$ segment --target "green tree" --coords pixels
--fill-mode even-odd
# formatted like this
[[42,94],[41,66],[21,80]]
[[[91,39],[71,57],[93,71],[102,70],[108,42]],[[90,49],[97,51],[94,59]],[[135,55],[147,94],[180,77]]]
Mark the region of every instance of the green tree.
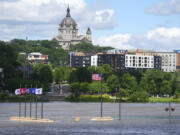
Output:
[[80,83],[80,91],[83,93],[88,93],[89,91],[89,83],[85,82],[81,82],[83,83]]
[[54,77],[54,81],[57,83],[59,83],[65,80],[66,75],[66,71],[65,67],[56,67],[54,70],[54,74],[53,72]]
[[50,65],[44,64],[39,70],[39,78],[41,82],[48,83],[52,83],[53,79],[52,69],[51,69]]
[[[89,84],[89,91],[92,93],[96,93],[100,94],[101,92],[101,82],[93,82]],[[106,83],[102,82],[102,93],[106,93],[109,92],[109,89]]]
[[73,82],[80,82],[78,83],[85,82],[91,82],[91,74],[86,67],[80,67],[74,70],[71,71],[73,72],[71,72],[69,81],[70,83]]
[[129,71],[129,73],[130,75],[135,77],[136,79],[138,84],[140,84],[140,82],[143,76],[143,72],[135,70],[133,70]]
[[110,76],[112,74],[112,70],[110,65],[109,64],[105,64],[101,67],[104,69],[103,77],[105,80],[106,81],[109,75]]
[[178,74],[178,72],[175,72],[175,73],[172,80],[172,91],[171,95],[174,95],[176,90],[177,92],[179,88]]
[[53,75],[51,66],[47,64],[36,64],[34,68],[34,71],[33,78],[39,81],[40,81],[40,82],[45,84],[46,83],[52,83],[53,79]]
[[148,93],[145,91],[137,91],[130,96],[130,101],[135,102],[147,102],[148,100]]
[[166,80],[163,80],[161,88],[161,94],[169,94],[169,96],[172,92],[171,86],[171,82]]
[[175,98],[179,98],[180,96],[180,83],[179,83],[176,88],[175,95],[174,93],[175,97]]
[[101,66],[98,66],[96,69],[96,73],[100,74],[104,74],[105,73],[105,69]]
[[96,46],[90,43],[79,43],[81,44],[71,45],[70,46],[70,51],[74,51],[85,52],[102,52],[107,51],[113,49],[112,47],[104,47]]
[[14,48],[13,48],[5,43],[6,42],[0,41],[0,67],[4,69],[5,79],[8,79],[12,77],[15,77],[17,69],[17,68],[19,65],[17,61],[17,53]]
[[70,84],[68,90],[70,93],[71,91],[71,95],[72,99],[78,99],[81,94],[80,87],[79,83],[78,82],[74,82]]
[[116,93],[116,97],[120,98],[121,100],[123,97],[127,97],[128,95],[128,91],[130,91],[123,88],[120,88],[118,92]]
[[111,92],[115,92],[115,89],[119,87],[119,81],[117,76],[113,74],[111,75],[107,78],[107,81],[106,81],[109,88],[110,88]]
[[[142,77],[142,78],[139,85],[141,90],[144,91],[148,91],[149,89],[149,85],[146,78],[144,77]],[[149,92],[150,92],[150,91],[149,90]]]
[[130,76],[129,73],[127,73],[123,75],[122,80],[121,87],[130,91],[129,92],[130,95],[134,93],[137,89],[137,84],[136,80],[134,76]]
[[157,94],[157,90],[156,85],[154,81],[155,80],[151,80],[149,84],[148,85],[148,89],[147,89],[150,94],[155,95]]

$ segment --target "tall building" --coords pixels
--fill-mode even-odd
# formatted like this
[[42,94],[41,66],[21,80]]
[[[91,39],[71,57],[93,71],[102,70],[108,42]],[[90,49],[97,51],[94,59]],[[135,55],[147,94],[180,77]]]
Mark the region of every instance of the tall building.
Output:
[[91,56],[91,66],[97,66],[98,65],[97,61],[98,63],[98,55],[95,55]]
[[177,59],[177,54],[173,52],[157,52],[157,55],[162,57],[162,70],[165,72],[175,72],[176,71]]
[[113,71],[121,70],[125,70],[125,55],[123,54],[99,54],[98,57],[98,66],[101,66],[105,64],[109,64],[111,67]]
[[91,53],[75,52],[71,52],[69,55],[69,63],[70,67],[80,67],[97,66],[101,66],[105,64],[109,64],[114,72],[120,70],[124,71],[133,70],[142,70],[144,71],[148,69],[157,69],[161,70],[162,64],[161,65],[162,61],[161,56],[148,55],[144,55],[128,54],[127,53],[123,51],[123,53],[116,53],[112,52],[104,53]]
[[126,54],[125,57],[125,67],[127,68],[142,69],[153,69],[154,67],[154,56],[146,55],[138,55],[130,54]]
[[161,70],[162,68],[162,60],[161,56],[154,56],[154,68],[157,69]]
[[59,25],[59,30],[58,28],[59,33],[58,36],[57,36],[52,39],[56,41],[60,44],[58,45],[61,45],[63,49],[69,49],[69,46],[72,45],[80,43],[92,43],[91,30],[92,29],[88,28],[86,34],[84,35],[78,35],[78,26],[74,19],[71,16],[70,12],[70,8],[68,6],[67,11],[67,13],[65,18],[63,19]]
[[76,67],[74,68],[81,67],[86,67],[91,66],[91,60],[93,55],[88,53],[86,54],[87,53],[77,52],[71,52],[69,55],[69,63],[70,67]]

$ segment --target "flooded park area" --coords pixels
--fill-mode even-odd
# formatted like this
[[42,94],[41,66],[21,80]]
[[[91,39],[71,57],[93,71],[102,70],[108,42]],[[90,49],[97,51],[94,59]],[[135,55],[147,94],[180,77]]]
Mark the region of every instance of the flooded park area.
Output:
[[[171,103],[171,105],[175,110],[171,113],[169,118],[169,112],[165,109],[170,105],[167,103],[121,103],[120,118],[119,115],[119,103],[103,103],[103,117],[111,117],[114,119],[111,121],[92,121],[91,119],[94,117],[99,117],[101,113],[100,108],[100,103],[80,103],[58,102],[45,102],[43,111],[44,109],[43,117],[55,121],[51,123],[29,122],[9,121],[10,116],[19,116],[19,103],[0,103],[0,135],[25,135],[23,134],[31,135],[35,135],[39,134],[46,135],[70,135],[68,134],[77,135],[97,135],[95,134],[104,135],[180,135],[180,104]],[[38,103],[38,110],[37,112],[39,119],[41,115],[41,105],[42,104]],[[35,102],[32,105],[32,117],[35,117]],[[21,105],[21,115],[24,116],[24,102]],[[29,109],[29,105],[27,102],[27,117],[30,114]],[[74,121],[77,116],[79,119],[78,121]]]

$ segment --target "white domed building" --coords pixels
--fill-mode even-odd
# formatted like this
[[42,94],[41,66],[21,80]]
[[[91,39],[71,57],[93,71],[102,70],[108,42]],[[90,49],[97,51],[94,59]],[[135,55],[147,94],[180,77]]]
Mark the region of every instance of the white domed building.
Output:
[[67,10],[67,13],[65,18],[63,19],[59,25],[59,27],[58,32],[59,30],[58,36],[54,37],[53,40],[56,40],[59,44],[60,45],[61,45],[63,49],[69,49],[69,46],[72,45],[80,43],[92,43],[91,35],[91,31],[89,27],[85,35],[78,35],[78,27],[74,19],[71,17],[70,13],[70,9],[68,6]]

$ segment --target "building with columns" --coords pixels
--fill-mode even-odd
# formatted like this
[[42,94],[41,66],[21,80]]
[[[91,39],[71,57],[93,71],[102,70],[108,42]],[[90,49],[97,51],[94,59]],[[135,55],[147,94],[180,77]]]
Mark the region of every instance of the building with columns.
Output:
[[62,47],[64,49],[68,50],[70,45],[74,45],[80,43],[92,43],[91,33],[91,29],[89,28],[87,29],[86,34],[82,35],[78,35],[78,26],[74,19],[71,17],[70,10],[69,6],[68,5],[66,17],[63,19],[59,25],[59,27],[58,32],[59,30],[58,36],[54,37],[53,40],[57,41]]

